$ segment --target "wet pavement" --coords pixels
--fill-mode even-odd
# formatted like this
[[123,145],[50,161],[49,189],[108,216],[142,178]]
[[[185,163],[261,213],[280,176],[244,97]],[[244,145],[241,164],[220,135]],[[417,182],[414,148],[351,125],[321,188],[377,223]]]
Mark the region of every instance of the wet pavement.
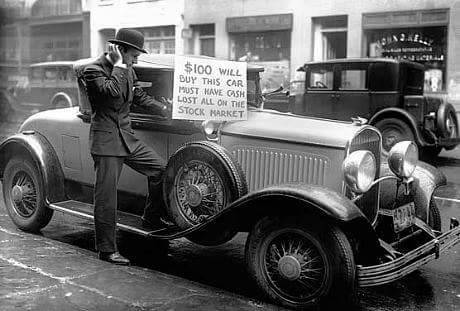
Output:
[[[91,225],[74,218],[67,218],[56,214],[50,225],[43,230],[41,235],[29,234],[18,230],[11,222],[2,203],[0,207],[0,307],[1,311],[18,310],[41,310],[45,311],[88,310],[278,310],[279,308],[252,299],[156,270],[151,267],[160,266],[169,256],[156,254],[157,258],[150,257],[149,269],[138,265],[127,267],[118,266],[98,260],[92,246],[93,239]],[[130,251],[123,245],[133,243],[121,242],[123,251],[136,262],[136,252],[144,256],[148,256],[138,243],[135,251]]]
[[[92,225],[88,222],[56,212],[50,224],[42,230],[41,234],[29,234],[16,229],[6,213],[0,190],[0,310],[194,310],[281,310],[277,307],[269,304],[260,295],[245,270],[244,251],[245,234],[239,234],[230,242],[215,248],[200,247],[184,239],[174,240],[168,248],[163,244],[153,244],[149,240],[121,233],[118,238],[120,251],[132,261],[133,265],[129,267],[116,266],[97,259],[93,243],[94,238]],[[398,310],[411,311],[416,310],[439,311],[460,310],[460,244],[443,256],[402,279],[387,285],[359,290],[361,310]],[[443,230],[447,229],[449,217],[460,217],[460,149],[440,153],[433,163],[446,174],[450,183],[435,193],[443,219]],[[13,120],[8,124],[0,124],[0,140],[17,130],[18,123]]]

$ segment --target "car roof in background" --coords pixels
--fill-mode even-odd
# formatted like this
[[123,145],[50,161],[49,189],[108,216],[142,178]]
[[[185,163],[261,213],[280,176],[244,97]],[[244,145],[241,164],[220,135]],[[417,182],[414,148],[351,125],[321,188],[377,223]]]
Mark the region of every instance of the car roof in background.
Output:
[[406,60],[402,60],[387,58],[342,58],[340,59],[333,59],[322,61],[314,61],[305,63],[305,66],[312,65],[323,64],[327,64],[350,63],[382,63],[401,64],[405,64],[413,67],[417,67],[423,70],[424,66],[423,65],[412,61]]
[[30,67],[45,67],[62,66],[66,66],[71,68],[74,63],[74,61],[52,61],[48,62],[43,62],[30,64]]

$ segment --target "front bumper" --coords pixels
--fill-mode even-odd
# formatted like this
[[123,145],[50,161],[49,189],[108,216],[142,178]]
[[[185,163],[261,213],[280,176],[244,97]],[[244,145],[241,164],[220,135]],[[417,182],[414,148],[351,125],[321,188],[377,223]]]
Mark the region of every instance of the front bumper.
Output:
[[364,266],[358,265],[358,283],[360,287],[365,287],[381,285],[394,281],[407,275],[430,261],[439,257],[439,255],[443,253],[455,245],[460,241],[460,227],[456,221],[455,222],[451,221],[451,229],[428,242],[422,245],[398,258],[382,264],[370,266]]

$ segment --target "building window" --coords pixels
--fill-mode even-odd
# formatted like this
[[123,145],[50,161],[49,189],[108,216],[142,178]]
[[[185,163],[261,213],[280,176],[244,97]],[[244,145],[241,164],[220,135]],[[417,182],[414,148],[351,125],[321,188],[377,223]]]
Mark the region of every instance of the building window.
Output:
[[146,50],[150,53],[155,54],[175,54],[175,26],[162,26],[160,27],[137,28],[133,28],[143,33],[145,40],[144,46]]
[[276,31],[234,33],[231,35],[230,48],[230,60],[250,62],[262,66],[266,69],[260,74],[261,78],[261,89],[263,93],[269,92],[278,89],[281,85],[284,89],[289,87],[290,65],[291,30],[278,30]]
[[399,28],[366,30],[365,37],[367,47],[366,56],[371,57],[381,57],[414,61],[422,64],[426,67],[425,74],[425,81],[424,92],[438,92],[446,89],[445,77],[446,79],[446,70],[447,32],[447,26],[442,26],[430,27],[425,27]]
[[78,22],[74,23],[60,24],[58,28],[54,25],[45,25],[35,26],[31,28],[31,42],[30,46],[32,62],[68,60],[75,60],[81,58],[83,54],[82,48],[83,44],[81,29],[81,23]]
[[271,32],[251,33],[239,33],[232,36],[233,53],[231,55],[231,59],[243,61],[276,61],[289,59],[290,55],[290,31],[269,31]]
[[189,37],[190,42],[189,53],[196,55],[204,55],[214,57],[215,55],[215,24],[201,24],[199,25],[191,25],[192,34],[190,38]]
[[347,16],[342,15],[338,16],[316,17],[312,19],[313,29],[313,61],[319,61],[338,58],[347,58]]
[[19,61],[19,42],[17,34],[17,28],[3,28],[0,37],[0,62],[15,62]]
[[31,11],[31,15],[34,17],[40,17],[55,16],[68,15],[81,14],[82,12],[81,4],[81,0],[37,0],[33,5]]

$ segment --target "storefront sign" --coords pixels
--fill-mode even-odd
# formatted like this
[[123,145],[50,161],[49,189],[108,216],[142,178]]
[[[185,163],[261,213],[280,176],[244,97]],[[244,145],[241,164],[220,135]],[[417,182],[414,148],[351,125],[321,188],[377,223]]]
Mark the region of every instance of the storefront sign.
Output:
[[235,120],[247,120],[247,64],[244,62],[238,62],[180,56],[175,56],[175,63],[174,84],[173,95],[173,119],[202,120],[226,120],[230,121]]
[[414,61],[444,61],[444,53],[441,47],[434,45],[434,40],[423,36],[416,32],[413,33],[409,32],[399,32],[401,33],[384,36],[370,47],[375,50],[372,54],[380,55],[384,57],[388,57],[398,59],[406,59]]
[[249,32],[272,31],[279,30],[288,30],[292,29],[293,19],[293,14],[277,14],[275,15],[247,16],[241,17],[237,17],[227,18],[226,23],[226,29],[228,33]]

